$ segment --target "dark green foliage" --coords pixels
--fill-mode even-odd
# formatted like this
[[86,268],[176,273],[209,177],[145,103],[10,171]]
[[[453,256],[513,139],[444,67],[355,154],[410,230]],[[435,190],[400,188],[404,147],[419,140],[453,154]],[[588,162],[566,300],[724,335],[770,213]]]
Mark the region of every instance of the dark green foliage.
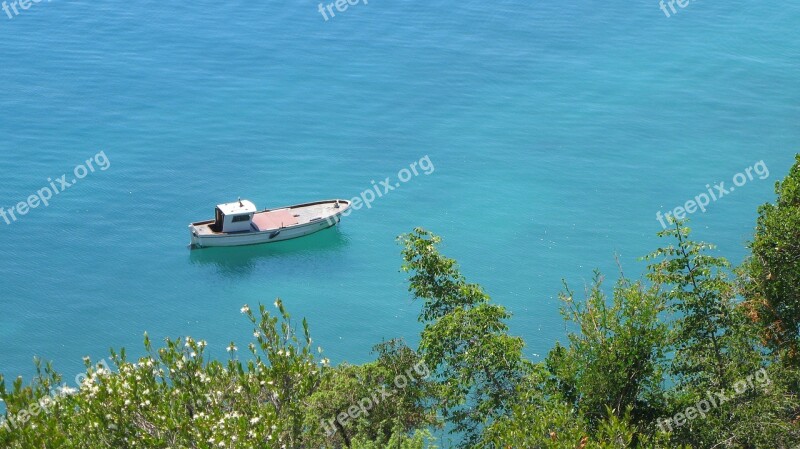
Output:
[[[735,285],[728,277],[730,265],[726,259],[706,254],[715,248],[711,245],[689,240],[690,230],[678,221],[671,229],[664,230],[658,235],[674,238],[675,244],[660,249],[647,257],[655,262],[649,266],[648,277],[660,288],[665,289],[669,307],[673,314],[671,342],[676,353],[672,361],[671,372],[678,380],[680,385],[702,388],[729,388],[736,379],[735,361],[731,359],[737,339],[742,338],[744,330],[734,308]],[[751,357],[753,354],[735,354]]]
[[577,332],[569,334],[569,347],[564,350],[557,348],[548,359],[562,386],[564,396],[578,399],[573,405],[580,409],[592,428],[596,428],[610,414],[620,418],[628,414],[635,422],[653,417],[653,404],[659,404],[661,396],[661,367],[666,347],[667,327],[659,318],[664,308],[664,298],[654,289],[622,279],[615,286],[610,303],[602,290],[602,276],[597,272],[584,301],[576,301],[573,292],[567,287],[561,298],[564,304],[562,312],[566,320],[577,326]]
[[800,353],[798,346],[800,339],[800,153],[788,176],[781,182],[776,183],[777,200],[774,204],[768,203],[761,206],[758,211],[758,218],[754,238],[749,246],[752,253],[745,263],[743,269],[746,280],[743,284],[754,319],[760,323],[765,331],[763,336],[772,351],[784,353],[786,363],[800,364]]
[[[436,417],[425,408],[423,403],[430,395],[432,386],[427,378],[428,373],[416,353],[399,340],[392,340],[376,346],[377,360],[363,365],[343,364],[327,371],[320,388],[309,398],[306,418],[307,428],[318,428],[317,432],[308,434],[307,443],[314,447],[325,444],[349,446],[356,439],[381,443],[386,443],[399,432],[403,434],[437,424]],[[357,419],[348,419],[344,425],[334,419],[342,413],[347,413],[351,407],[361,407],[362,403],[366,414],[359,411]],[[332,435],[325,434],[336,431]]]
[[505,447],[502,442],[517,441],[522,447],[543,448],[562,448],[655,447],[647,445],[666,442],[666,435],[654,435],[648,423],[654,420],[663,406],[661,372],[667,340],[667,327],[658,319],[664,308],[664,298],[657,290],[645,288],[642,283],[620,280],[615,287],[610,302],[603,291],[601,275],[597,272],[584,300],[576,300],[572,291],[567,286],[561,296],[563,304],[562,314],[575,331],[568,334],[569,346],[556,345],[543,364],[538,365],[520,388],[519,397],[509,417],[501,419],[487,430],[485,438],[488,447]]
[[433,372],[436,389],[433,399],[435,408],[453,428],[453,432],[464,433],[466,442],[476,442],[479,438],[482,427],[508,412],[508,407],[515,399],[517,387],[529,369],[529,364],[523,360],[521,352],[524,344],[521,338],[509,336],[506,321],[511,317],[504,307],[490,303],[490,299],[478,284],[468,284],[460,272],[454,260],[442,256],[438,251],[439,237],[418,227],[414,232],[401,237],[405,262],[403,270],[411,273],[409,289],[416,298],[423,300],[420,321],[426,324],[422,333],[419,351],[423,359]]
[[[683,426],[659,420],[659,428],[672,430],[672,441],[698,447],[709,447],[723,441],[729,447],[755,447],[765,433],[772,433],[786,423],[786,409],[793,400],[790,394],[763,371],[768,362],[756,337],[760,330],[747,318],[746,309],[736,299],[736,283],[731,277],[730,265],[725,259],[707,254],[715,248],[705,243],[690,241],[690,230],[680,222],[660,235],[674,239],[674,244],[658,250],[647,258],[654,261],[647,276],[663,291],[671,313],[669,347],[673,355],[668,366],[669,379],[673,387],[668,390],[664,420],[702,404],[707,409],[700,418],[688,420]],[[784,422],[779,419],[754,421],[755,416],[782,416]],[[717,393],[734,399],[716,403]],[[742,382],[748,383],[746,389],[739,393]],[[781,438],[790,438],[790,432],[782,432]],[[763,379],[757,386],[753,379]],[[773,442],[782,440],[772,437]]]

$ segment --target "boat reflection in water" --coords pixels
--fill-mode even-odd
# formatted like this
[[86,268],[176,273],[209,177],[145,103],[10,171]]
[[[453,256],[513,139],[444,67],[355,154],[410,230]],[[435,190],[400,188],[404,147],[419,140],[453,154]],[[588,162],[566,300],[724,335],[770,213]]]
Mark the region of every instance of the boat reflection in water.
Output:
[[337,250],[343,248],[348,245],[348,239],[342,234],[337,226],[297,239],[276,242],[268,245],[257,245],[230,247],[206,248],[201,251],[189,251],[189,259],[192,264],[215,267],[222,275],[237,277],[250,274],[258,265],[267,265],[267,271],[279,272],[301,265],[317,265],[321,263],[328,264],[336,260],[333,258],[329,261],[325,254],[335,255]]

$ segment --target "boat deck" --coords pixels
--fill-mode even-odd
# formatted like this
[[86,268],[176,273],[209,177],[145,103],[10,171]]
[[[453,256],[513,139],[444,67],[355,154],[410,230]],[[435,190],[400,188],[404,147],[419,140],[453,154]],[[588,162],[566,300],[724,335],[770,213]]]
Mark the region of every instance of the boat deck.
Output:
[[335,207],[337,201],[323,201],[288,207],[260,211],[255,213],[252,222],[258,227],[259,231],[254,230],[252,226],[250,230],[231,233],[216,232],[210,227],[214,224],[214,220],[191,223],[198,236],[230,234],[246,234],[256,232],[264,232],[287,227],[300,226],[314,221],[326,219],[346,209],[346,203],[342,204],[339,209]]

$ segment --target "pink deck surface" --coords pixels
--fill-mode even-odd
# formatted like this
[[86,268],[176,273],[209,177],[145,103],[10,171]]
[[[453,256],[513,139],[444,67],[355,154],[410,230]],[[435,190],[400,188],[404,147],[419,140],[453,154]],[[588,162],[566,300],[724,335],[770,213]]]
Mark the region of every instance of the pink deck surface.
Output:
[[260,212],[255,214],[251,222],[256,226],[259,231],[263,231],[297,224],[298,222],[294,216],[290,209],[283,209],[266,212]]

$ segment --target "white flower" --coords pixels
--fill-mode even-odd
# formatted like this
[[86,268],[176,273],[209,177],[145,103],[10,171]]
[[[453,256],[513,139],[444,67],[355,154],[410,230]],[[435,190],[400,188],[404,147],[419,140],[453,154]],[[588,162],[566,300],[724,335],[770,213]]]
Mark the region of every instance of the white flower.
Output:
[[227,349],[228,352],[233,352],[238,350],[236,346],[233,344],[231,344]]
[[255,417],[250,420],[250,424],[257,424],[260,420],[260,418],[259,417]]
[[250,309],[248,305],[244,305],[240,310],[241,313],[244,314],[249,313],[250,311]]

